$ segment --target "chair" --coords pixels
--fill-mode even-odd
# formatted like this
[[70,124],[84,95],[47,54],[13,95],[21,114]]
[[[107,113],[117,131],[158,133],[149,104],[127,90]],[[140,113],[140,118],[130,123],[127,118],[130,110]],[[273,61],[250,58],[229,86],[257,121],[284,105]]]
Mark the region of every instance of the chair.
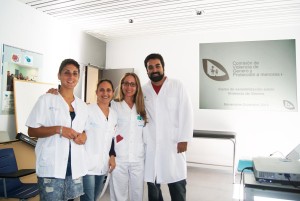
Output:
[[17,198],[21,200],[25,200],[29,198],[33,197],[39,194],[38,187],[37,183],[23,183],[20,181],[20,177],[26,176],[35,173],[35,169],[24,169],[18,170],[17,164],[13,148],[8,148],[4,149],[0,149],[0,197],[9,198]]

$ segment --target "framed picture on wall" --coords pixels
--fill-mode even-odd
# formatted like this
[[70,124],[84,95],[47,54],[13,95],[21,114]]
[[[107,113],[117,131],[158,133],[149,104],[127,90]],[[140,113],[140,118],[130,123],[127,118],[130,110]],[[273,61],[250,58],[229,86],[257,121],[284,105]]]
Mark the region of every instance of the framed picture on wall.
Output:
[[38,81],[38,74],[39,68],[43,67],[43,55],[41,54],[19,48],[3,44],[2,48],[2,55],[3,53],[2,61],[1,88],[0,111],[0,115],[7,115],[14,114],[14,97],[13,93],[14,91],[14,87],[13,80],[34,81]]
[[297,100],[296,54],[295,39],[288,39],[286,40],[275,40],[257,41],[235,42],[213,43],[204,43],[200,44],[200,64],[199,68],[200,74],[200,90],[199,109],[218,109],[241,110],[268,111],[281,111],[294,112],[298,111]]

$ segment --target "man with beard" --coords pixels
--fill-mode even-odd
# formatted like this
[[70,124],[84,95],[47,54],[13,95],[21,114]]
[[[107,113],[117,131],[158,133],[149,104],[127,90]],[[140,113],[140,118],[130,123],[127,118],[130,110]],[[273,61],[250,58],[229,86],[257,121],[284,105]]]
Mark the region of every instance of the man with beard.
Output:
[[148,201],[163,201],[162,193],[160,188],[160,184],[168,184],[170,194],[172,201],[186,201],[186,185],[187,169],[185,152],[187,148],[188,141],[191,140],[193,133],[193,122],[192,107],[190,99],[180,80],[171,79],[165,76],[164,62],[163,57],[159,54],[149,54],[144,61],[148,76],[150,80],[143,88],[146,109],[149,122],[144,129],[144,138],[146,154],[145,159],[145,180],[148,186]]

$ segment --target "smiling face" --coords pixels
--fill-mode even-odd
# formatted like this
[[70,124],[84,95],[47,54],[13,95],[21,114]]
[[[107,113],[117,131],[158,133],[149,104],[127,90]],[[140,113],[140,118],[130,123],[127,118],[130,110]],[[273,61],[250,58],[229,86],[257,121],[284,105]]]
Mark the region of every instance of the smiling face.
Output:
[[78,69],[75,65],[71,64],[67,64],[61,71],[58,75],[58,78],[61,82],[61,87],[63,88],[70,89],[74,89],[78,82],[79,78],[79,73]]
[[131,75],[129,75],[125,77],[122,83],[122,92],[124,96],[124,98],[130,98],[135,96],[137,89],[137,84],[135,78]]
[[160,60],[158,59],[150,59],[147,63],[147,73],[150,80],[154,82],[158,82],[162,80],[164,76],[164,69],[162,65]]
[[105,81],[103,82],[101,82],[98,86],[96,92],[97,98],[97,102],[101,104],[109,105],[109,104],[113,97],[114,92],[113,91],[112,85],[109,82]]

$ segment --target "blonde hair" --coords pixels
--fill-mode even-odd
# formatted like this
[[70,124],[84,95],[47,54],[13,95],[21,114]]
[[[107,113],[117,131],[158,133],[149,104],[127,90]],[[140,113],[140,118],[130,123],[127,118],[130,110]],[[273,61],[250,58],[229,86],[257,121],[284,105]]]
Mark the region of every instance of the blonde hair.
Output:
[[126,77],[131,76],[133,76],[136,82],[136,93],[134,94],[134,98],[133,100],[136,106],[137,113],[142,117],[145,123],[144,126],[148,123],[147,115],[146,112],[145,107],[143,94],[139,78],[138,77],[135,73],[128,73],[130,72],[126,73],[125,74],[120,81],[118,87],[118,91],[116,95],[115,101],[118,102],[120,102],[124,100],[124,94],[122,90],[122,85]]

